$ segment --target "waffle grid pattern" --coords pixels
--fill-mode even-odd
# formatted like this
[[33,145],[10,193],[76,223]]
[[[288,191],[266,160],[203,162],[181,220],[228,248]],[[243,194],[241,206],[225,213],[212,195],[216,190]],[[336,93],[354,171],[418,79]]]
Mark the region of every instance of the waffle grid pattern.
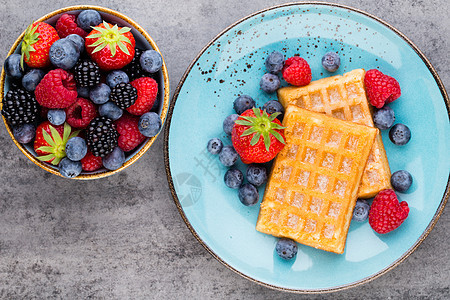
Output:
[[[279,90],[278,95],[279,100],[283,106],[293,105],[313,111],[325,114],[340,119],[345,120],[372,127],[374,126],[368,102],[366,96],[363,82],[365,71],[362,69],[357,69],[340,76],[336,76],[325,78],[315,81],[304,87],[286,87]],[[390,171],[382,140],[379,133],[373,146],[359,189],[358,196],[362,198],[366,198],[374,196],[381,190],[390,188]]]
[[257,224],[257,230],[277,236],[289,237],[301,243],[325,250],[339,253],[343,252],[344,246],[358,187],[369,152],[377,132],[376,128],[371,128],[344,121],[338,121],[324,115],[290,106],[286,110],[284,124],[285,128],[286,147],[278,154],[266,189]]

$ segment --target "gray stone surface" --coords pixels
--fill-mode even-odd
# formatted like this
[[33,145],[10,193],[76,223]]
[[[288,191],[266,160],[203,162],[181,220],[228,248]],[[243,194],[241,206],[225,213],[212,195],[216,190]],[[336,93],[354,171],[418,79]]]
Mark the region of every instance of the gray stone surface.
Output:
[[[429,236],[410,257],[392,271],[367,284],[330,295],[297,295],[279,292],[260,286],[241,277],[219,263],[194,239],[181,218],[170,195],[163,164],[163,135],[157,141],[141,160],[118,175],[90,182],[70,181],[45,173],[26,159],[9,138],[4,126],[0,124],[0,176],[1,180],[0,205],[0,299],[78,299],[95,298],[118,299],[202,299],[215,298],[238,299],[333,299],[337,298],[354,299],[450,299],[449,213],[447,208]],[[130,16],[148,30],[164,54],[170,74],[172,92],[189,64],[203,46],[227,26],[253,12],[285,1],[242,1],[238,0],[216,1],[203,0],[169,1],[108,1],[82,1],[109,7]],[[436,69],[445,85],[450,87],[450,67],[449,50],[450,22],[448,17],[450,6],[447,0],[426,1],[416,0],[334,1],[359,8],[382,18],[403,32],[424,52]],[[32,20],[64,5],[75,5],[80,1],[30,0],[14,1],[0,0],[0,61],[4,60],[11,43]]]

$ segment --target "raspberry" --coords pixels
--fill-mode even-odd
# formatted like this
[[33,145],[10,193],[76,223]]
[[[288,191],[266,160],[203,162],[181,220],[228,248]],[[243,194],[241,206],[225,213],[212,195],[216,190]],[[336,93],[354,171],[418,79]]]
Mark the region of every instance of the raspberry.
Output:
[[134,116],[126,113],[119,119],[115,122],[116,126],[116,130],[118,131],[120,135],[118,139],[118,145],[125,153],[134,149],[147,138],[140,132],[138,127],[139,117]]
[[134,104],[127,108],[128,112],[134,115],[141,115],[145,113],[150,111],[156,99],[158,91],[158,84],[153,78],[147,77],[141,77],[131,82],[131,85],[137,89],[138,97]]
[[286,60],[284,66],[282,70],[282,74],[285,81],[292,85],[297,86],[303,86],[308,84],[311,82],[312,76],[310,67],[306,60],[300,57],[295,56]]
[[87,32],[77,26],[76,19],[75,15],[65,14],[63,14],[58,20],[55,27],[60,38],[64,38],[71,34],[75,34],[79,35],[83,38],[87,36]]
[[92,120],[98,115],[96,107],[92,102],[86,99],[82,98],[77,98],[76,102],[66,109],[66,114],[67,118],[66,122],[73,127],[78,128],[83,128],[87,127]]
[[373,230],[381,234],[387,233],[395,229],[400,226],[407,217],[409,213],[409,209],[408,205],[405,201],[399,202],[396,195],[394,191],[390,189],[380,191],[374,199],[370,209],[369,216],[369,223]]
[[85,171],[95,171],[101,168],[103,164],[102,159],[101,157],[94,156],[90,150],[89,149],[87,153],[81,160],[82,169]]
[[76,100],[77,96],[76,84],[74,78],[72,74],[64,70],[60,69],[56,69],[48,72],[43,78],[37,86],[35,90],[35,94],[37,102],[42,106],[53,109],[59,109],[68,107],[73,104]]
[[394,78],[384,74],[376,69],[372,69],[367,71],[365,75],[364,82],[368,98],[371,104],[376,107],[379,108],[383,107],[385,103],[389,103],[395,100],[400,97],[401,93],[400,85]]

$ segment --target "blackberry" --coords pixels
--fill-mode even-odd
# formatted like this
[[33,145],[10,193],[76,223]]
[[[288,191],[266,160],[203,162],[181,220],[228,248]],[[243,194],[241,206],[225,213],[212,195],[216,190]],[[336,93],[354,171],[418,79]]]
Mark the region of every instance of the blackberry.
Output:
[[39,113],[38,104],[35,99],[34,94],[27,91],[23,89],[15,89],[7,91],[8,92],[3,100],[2,114],[9,123],[13,126],[32,123],[37,119]]
[[140,49],[136,48],[135,49],[135,54],[131,62],[122,69],[122,70],[126,72],[129,77],[130,81],[132,81],[135,79],[143,77],[152,77],[151,73],[149,73],[143,70],[140,63],[140,59],[141,55],[144,51]]
[[81,60],[74,68],[74,73],[76,82],[78,86],[83,87],[93,87],[100,83],[101,77],[100,69],[96,63],[92,61],[88,60]]
[[110,96],[110,100],[114,102],[119,108],[124,109],[125,109],[129,107],[134,104],[137,99],[138,95],[137,94],[137,89],[133,87],[130,83],[118,83],[112,90]]
[[118,144],[119,133],[116,131],[115,126],[112,120],[106,117],[97,117],[92,120],[86,129],[86,141],[89,148],[94,156],[100,157],[104,157],[113,151]]

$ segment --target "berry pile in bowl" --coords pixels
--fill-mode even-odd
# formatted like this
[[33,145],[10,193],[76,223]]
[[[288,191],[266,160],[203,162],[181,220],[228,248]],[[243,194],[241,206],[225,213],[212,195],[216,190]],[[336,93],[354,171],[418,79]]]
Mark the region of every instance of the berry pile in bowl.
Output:
[[14,142],[27,157],[46,171],[68,178],[83,179],[101,178],[119,172],[136,161],[150,148],[160,131],[166,116],[169,99],[169,85],[167,69],[157,46],[147,32],[127,16],[106,8],[94,6],[74,6],[55,11],[33,22],[19,37],[10,50],[4,63],[0,85],[1,113],[7,129]]

